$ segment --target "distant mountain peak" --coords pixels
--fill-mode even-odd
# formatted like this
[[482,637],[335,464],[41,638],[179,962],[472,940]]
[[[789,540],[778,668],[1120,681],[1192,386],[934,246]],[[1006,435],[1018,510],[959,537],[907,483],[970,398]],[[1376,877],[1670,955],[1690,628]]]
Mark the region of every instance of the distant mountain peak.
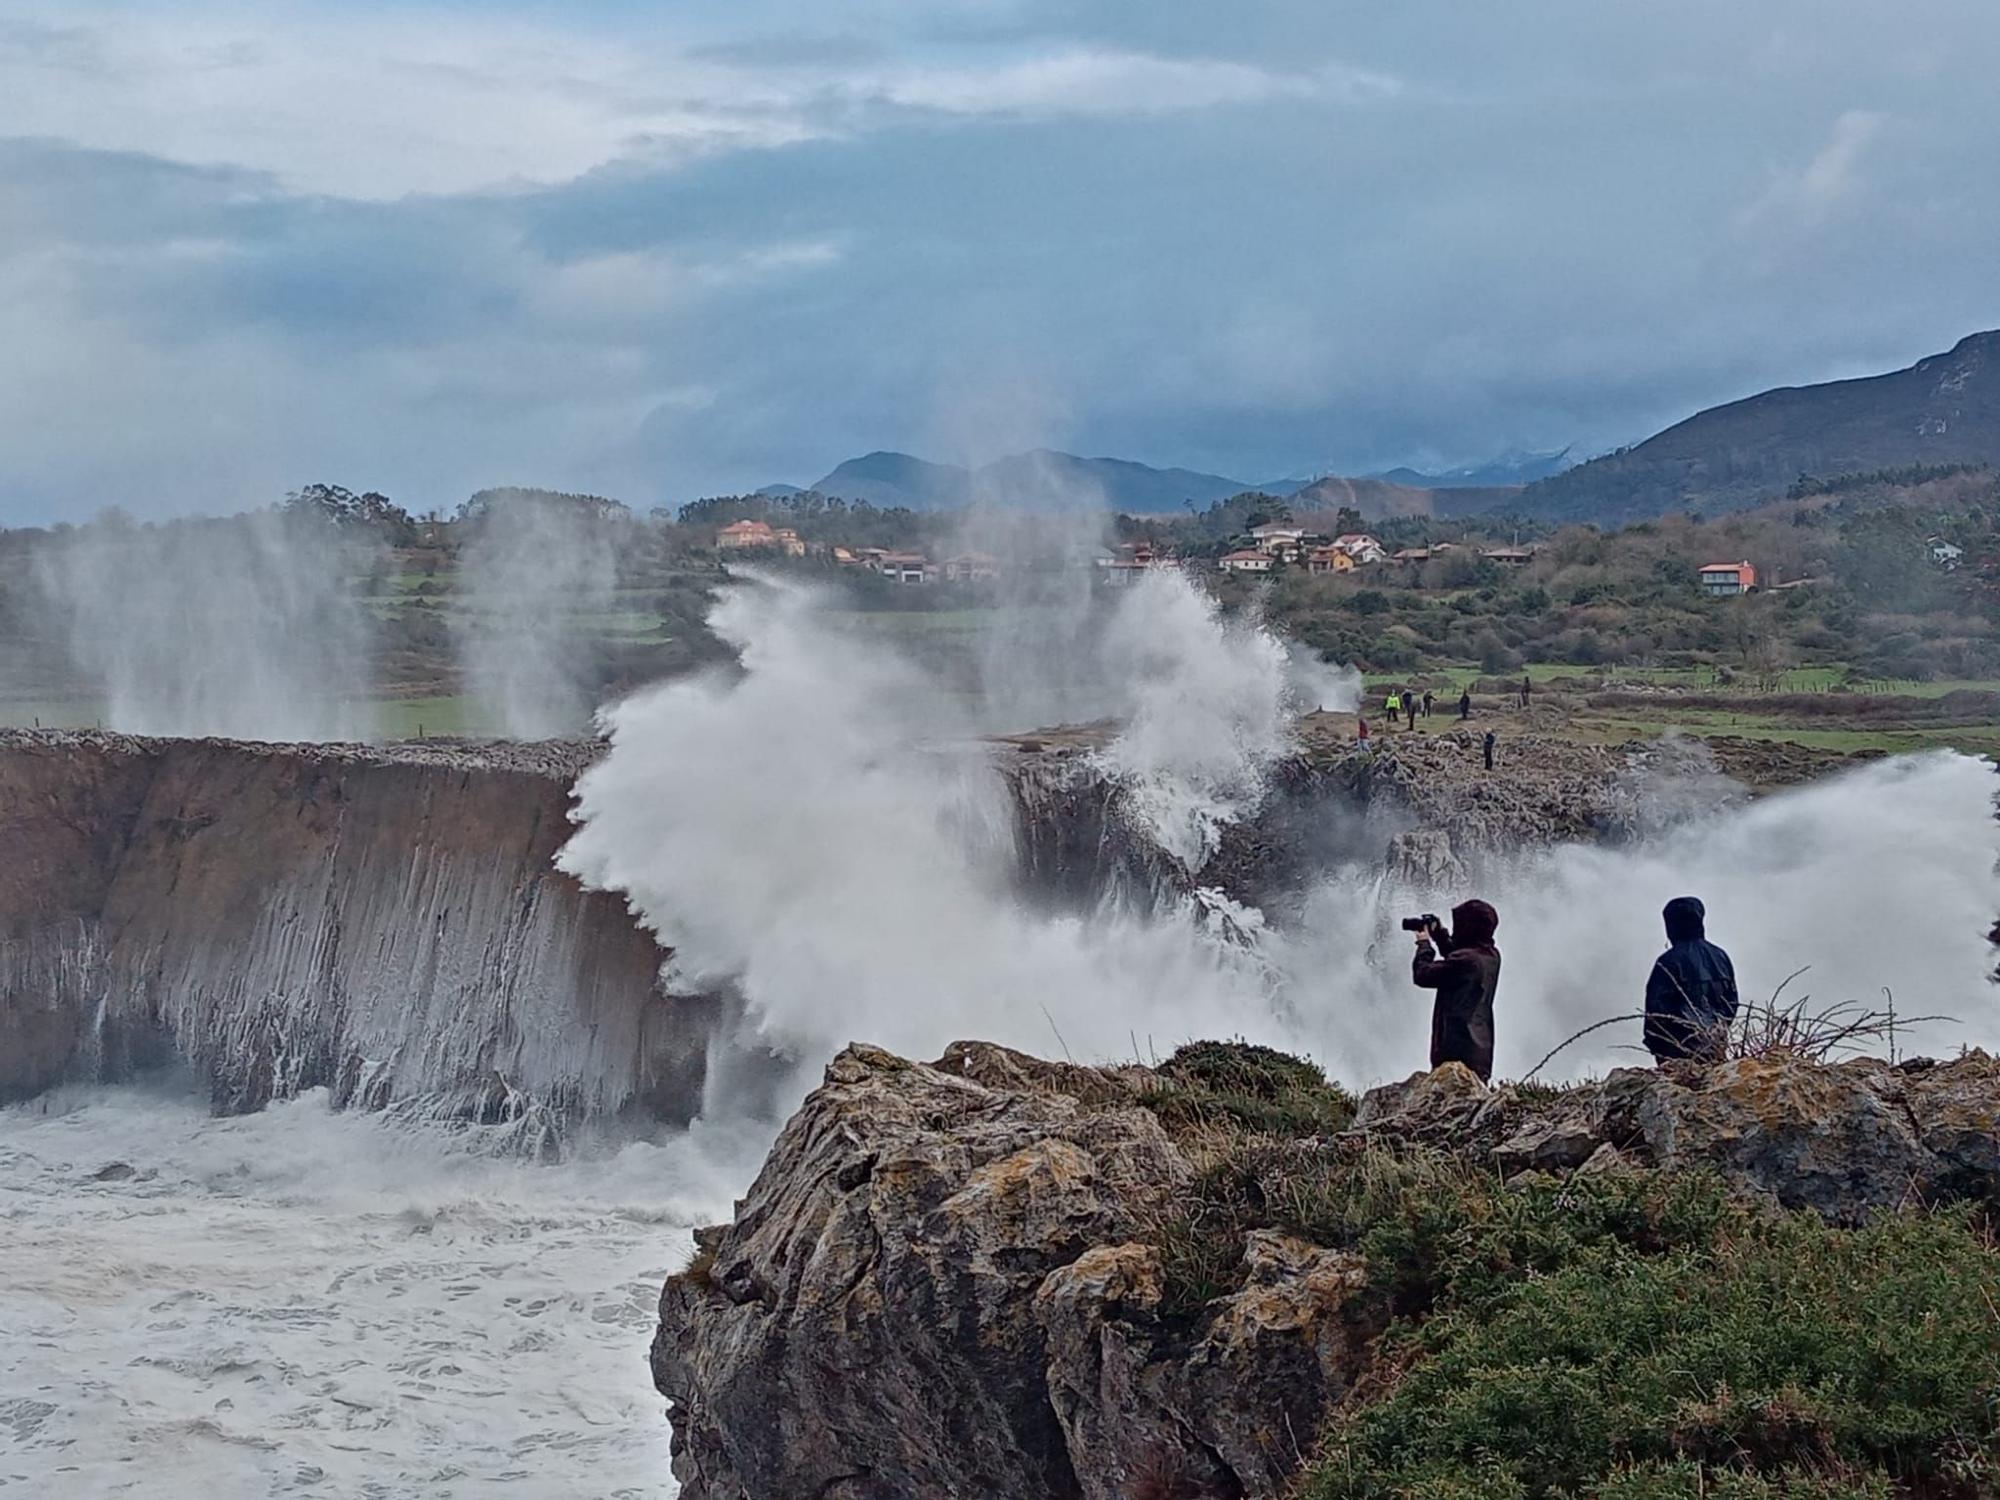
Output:
[[1922,465],[1965,463],[2000,464],[2000,329],[1962,337],[1949,351],[1884,374],[1809,385],[1781,387],[1698,412],[1629,449],[1602,456],[1533,485],[1519,499],[1522,513],[1546,518],[1620,524],[1689,508],[1712,512],[1739,509],[1782,496],[1801,473],[1829,477]]

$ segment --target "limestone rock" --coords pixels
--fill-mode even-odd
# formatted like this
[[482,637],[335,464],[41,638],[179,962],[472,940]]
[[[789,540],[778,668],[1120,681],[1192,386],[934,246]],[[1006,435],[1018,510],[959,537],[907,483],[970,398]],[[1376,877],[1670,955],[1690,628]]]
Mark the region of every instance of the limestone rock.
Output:
[[[1153,1230],[1194,1178],[1192,1166],[1141,1099],[1150,1074],[1045,1062],[981,1043],[960,1043],[930,1066],[857,1045],[840,1055],[780,1138],[732,1224],[700,1232],[698,1267],[667,1284],[652,1358],[656,1384],[672,1401],[674,1469],[686,1500],[1009,1496],[1009,1500],[1127,1500],[1138,1495],[1239,1500],[1282,1495],[1331,1407],[1365,1377],[1389,1309],[1359,1255],[1264,1228],[1246,1233],[1231,1288],[1195,1311],[1173,1303]],[[1369,1092],[1347,1136],[1266,1146],[1269,1151],[1435,1150],[1501,1170],[1519,1188],[1653,1169],[1714,1171],[1746,1194],[1850,1224],[1918,1199],[1969,1195],[2000,1203],[2000,1063],[1978,1054],[1924,1065],[1861,1060],[1830,1066],[1774,1055],[1682,1074],[1630,1069],[1558,1092],[1487,1086],[1456,1064]]]
[[1049,1349],[1048,1386],[1084,1500],[1122,1500],[1147,1486],[1190,1497],[1277,1494],[1298,1465],[1327,1408],[1345,1392],[1366,1362],[1368,1345],[1386,1320],[1386,1304],[1369,1295],[1361,1257],[1260,1230],[1245,1237],[1243,1288],[1211,1305],[1204,1330],[1189,1348],[1158,1322],[1160,1272],[1155,1251],[1139,1244],[1100,1248],[1047,1279],[1035,1303]]
[[702,1269],[668,1282],[653,1350],[655,1383],[672,1401],[674,1467],[685,1500],[1004,1495],[1013,1500],[1122,1500],[1142,1485],[1191,1497],[1278,1494],[1333,1400],[1351,1384],[1386,1313],[1355,1256],[1266,1231],[1245,1236],[1238,1288],[1190,1319],[1163,1311],[1163,1269],[1145,1236],[1193,1177],[1189,1164],[1120,1072],[1042,1063],[1005,1049],[966,1043],[926,1066],[862,1045],[844,1051],[783,1133],[731,1225],[701,1232]]
[[[1034,1296],[1046,1277],[1096,1246],[1130,1240],[1191,1174],[1152,1113],[1129,1105],[1098,1109],[1054,1088],[992,1088],[956,1072],[858,1046],[845,1050],[786,1129],[716,1250],[708,1285],[687,1277],[668,1283],[652,1359],[657,1386],[675,1402],[675,1471],[687,1500],[834,1495],[877,1497],[980,1492],[1025,1497],[1073,1495],[1077,1484],[1046,1388],[1046,1338],[1034,1315]],[[987,1065],[1028,1069],[1018,1054],[988,1056]]]
[[1382,1085],[1366,1092],[1357,1107],[1354,1129],[1412,1140],[1464,1139],[1473,1132],[1497,1127],[1505,1100],[1463,1064],[1452,1060],[1431,1071],[1418,1073],[1400,1082]]

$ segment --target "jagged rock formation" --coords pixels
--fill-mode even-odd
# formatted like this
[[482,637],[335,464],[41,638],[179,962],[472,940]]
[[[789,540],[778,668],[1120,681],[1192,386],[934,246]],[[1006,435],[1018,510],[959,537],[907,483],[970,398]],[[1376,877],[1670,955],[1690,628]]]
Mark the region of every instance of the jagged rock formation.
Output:
[[[1404,735],[1383,731],[1365,749],[1331,716],[1311,715],[1300,721],[1298,752],[1275,767],[1269,796],[1252,817],[1225,828],[1218,850],[1200,871],[1186,871],[1152,844],[1127,814],[1125,791],[1106,779],[1093,752],[1113,732],[1111,726],[1089,726],[1000,740],[1000,769],[1013,791],[1024,878],[1032,891],[1060,900],[1094,902],[1108,893],[1142,904],[1202,883],[1261,907],[1336,863],[1389,861],[1408,874],[1424,864],[1444,873],[1461,872],[1484,853],[1557,842],[1611,840],[1644,835],[1668,823],[1747,795],[1699,741],[1674,739],[1611,747],[1534,735],[1508,738],[1500,771],[1484,771],[1479,731],[1453,729]],[[1391,841],[1414,825],[1427,836],[1420,859]]]
[[[1177,1198],[1191,1191],[1199,1139],[1170,1134],[1149,1102],[1160,1080],[1143,1069],[1102,1070],[1044,1063],[987,1044],[961,1043],[927,1066],[858,1045],[841,1054],[779,1139],[731,1225],[700,1231],[697,1264],[665,1286],[652,1358],[657,1387],[671,1399],[675,1469],[685,1500],[1005,1495],[1014,1500],[1110,1500],[1137,1495],[1270,1496],[1282,1493],[1330,1406],[1369,1374],[1390,1309],[1361,1255],[1260,1227],[1245,1234],[1232,1283],[1191,1311],[1173,1304],[1158,1229]],[[1514,1175],[1618,1172],[1640,1167],[1710,1168],[1749,1194],[1848,1223],[1918,1200],[1971,1195],[2000,1203],[2000,1063],[1976,1053],[1949,1063],[1740,1061],[1699,1077],[1630,1070],[1567,1091],[1488,1089],[1457,1065],[1370,1093],[1344,1134],[1292,1141],[1285,1150],[1308,1155],[1430,1145]]]
[[115,1077],[177,1056],[205,1075],[218,1108],[241,1111],[308,1087],[328,1086],[342,1104],[422,1106],[491,1120],[536,1112],[557,1120],[629,1109],[681,1120],[695,1109],[717,1002],[665,999],[656,988],[662,953],[613,896],[585,892],[550,863],[567,832],[568,787],[593,750],[586,744],[291,746],[62,732],[0,733],[0,823],[9,829],[8,858],[0,864],[0,1099],[20,1098],[67,1078]]

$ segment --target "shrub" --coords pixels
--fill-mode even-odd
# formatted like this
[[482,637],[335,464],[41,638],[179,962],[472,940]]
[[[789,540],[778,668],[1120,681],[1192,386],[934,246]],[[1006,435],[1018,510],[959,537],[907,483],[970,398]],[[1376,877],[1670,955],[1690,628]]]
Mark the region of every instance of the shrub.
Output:
[[1887,1484],[1979,1487],[2000,1478],[2000,1321],[1983,1289],[2000,1277],[2000,1254],[1967,1220],[1947,1213],[1885,1220],[1863,1230],[1832,1230],[1812,1215],[1761,1216],[1694,1178],[1637,1187],[1627,1184],[1555,1185],[1487,1196],[1477,1213],[1440,1205],[1431,1218],[1392,1217],[1367,1235],[1371,1270],[1380,1257],[1423,1282],[1434,1299],[1431,1317],[1392,1329],[1386,1354],[1404,1373],[1383,1398],[1337,1414],[1300,1493],[1310,1500],[1416,1494],[1436,1496],[1567,1493],[1645,1497],[1724,1493],[1744,1496],[1884,1494]]
[[1322,1070],[1310,1061],[1253,1043],[1208,1041],[1188,1044],[1178,1050],[1157,1069],[1159,1082],[1141,1097],[1167,1124],[1226,1124],[1252,1132],[1290,1137],[1330,1135],[1344,1129],[1352,1122],[1355,1105],[1351,1094],[1327,1080]]

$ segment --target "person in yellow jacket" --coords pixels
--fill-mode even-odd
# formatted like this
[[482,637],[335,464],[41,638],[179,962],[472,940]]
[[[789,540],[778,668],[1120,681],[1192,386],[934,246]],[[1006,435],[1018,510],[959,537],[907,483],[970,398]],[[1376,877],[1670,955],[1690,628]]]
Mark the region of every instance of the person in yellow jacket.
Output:
[[1388,693],[1385,703],[1385,711],[1393,728],[1402,709],[1400,693],[1393,689]]

